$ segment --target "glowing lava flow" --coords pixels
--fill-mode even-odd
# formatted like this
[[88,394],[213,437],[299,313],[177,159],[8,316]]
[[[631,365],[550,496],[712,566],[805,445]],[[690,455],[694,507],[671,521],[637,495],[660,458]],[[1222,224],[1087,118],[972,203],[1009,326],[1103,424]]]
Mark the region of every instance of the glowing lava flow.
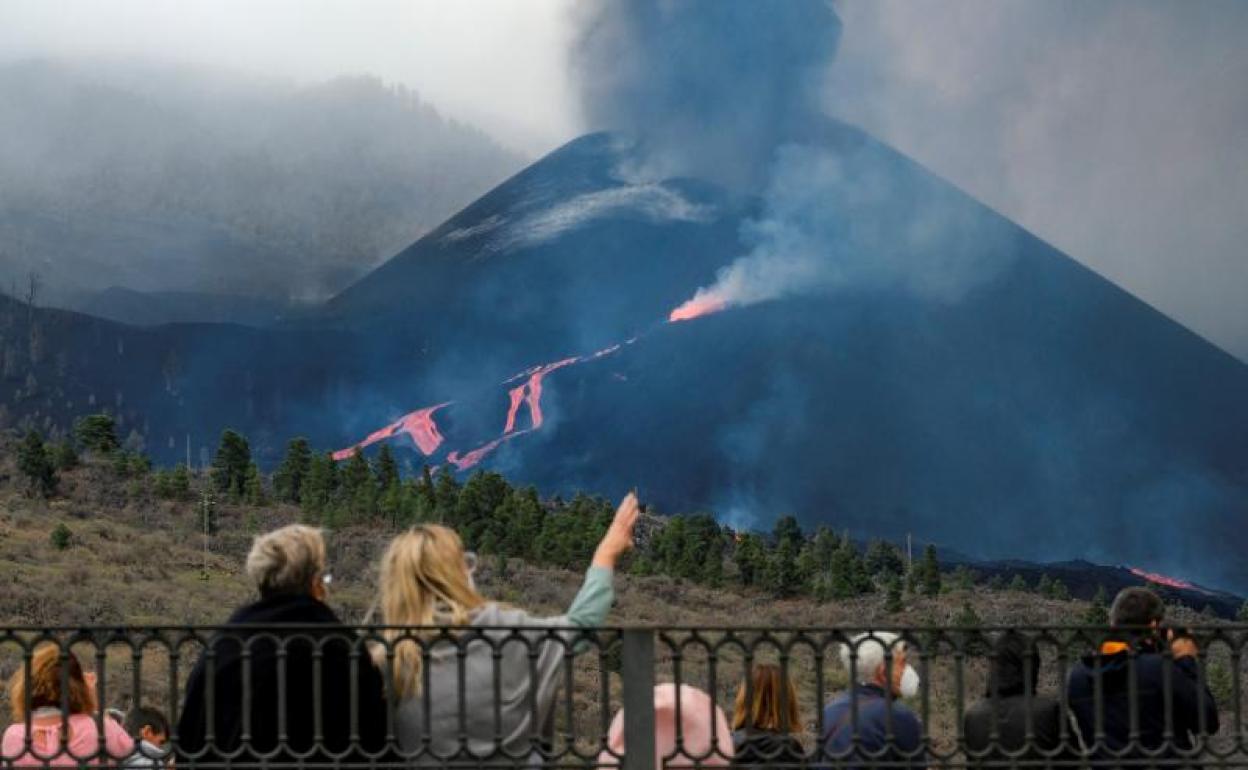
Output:
[[[447,453],[446,460],[461,471],[476,466],[506,441],[540,429],[545,419],[542,406],[543,379],[549,374],[562,368],[612,355],[640,339],[636,335],[623,342],[606,347],[588,355],[571,357],[529,368],[505,380],[504,386],[523,381],[508,390],[509,404],[502,432],[498,437],[468,451],[452,450]],[[372,433],[361,442],[333,453],[333,458],[340,461],[349,458],[355,452],[376,443],[401,435],[409,435],[424,456],[432,456],[445,442],[433,418],[435,412],[453,403],[449,401],[409,413],[395,422]],[[727,302],[700,293],[670,313],[668,322],[684,321],[726,309]],[[529,421],[528,428],[517,427],[521,405],[527,406]],[[615,378],[627,381],[626,377],[616,372]]]
[[1189,582],[1148,571],[1135,567],[1131,567],[1130,572],[1135,575],[1156,584],[1178,589],[1199,590],[1203,590]]
[[673,310],[669,315],[668,321],[672,323],[684,321],[719,312],[727,308],[726,301],[698,293],[692,298]]
[[424,456],[431,456],[443,442],[443,438],[433,418],[434,412],[452,403],[446,402],[435,406],[423,408],[405,415],[395,422],[374,432],[357,444],[333,453],[332,458],[339,461],[347,459],[356,451],[386,439],[405,434],[409,436]]

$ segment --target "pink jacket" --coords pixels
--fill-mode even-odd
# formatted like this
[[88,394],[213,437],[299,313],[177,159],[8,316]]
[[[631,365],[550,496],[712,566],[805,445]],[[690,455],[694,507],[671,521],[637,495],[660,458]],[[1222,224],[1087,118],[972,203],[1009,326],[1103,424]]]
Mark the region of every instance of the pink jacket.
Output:
[[[670,760],[673,766],[693,766],[697,759],[700,767],[724,767],[729,765],[734,753],[733,739],[723,710],[717,706],[706,692],[688,685],[680,685],[680,708],[678,714],[676,706],[676,686],[671,683],[657,685],[654,692],[656,768],[666,768],[665,758],[676,751],[676,735],[678,726],[683,739],[683,752]],[[624,742],[624,714],[622,708],[615,716],[610,726],[608,737],[608,751],[601,752],[598,761],[600,767],[616,767],[620,764],[612,753],[623,755],[626,749]]]
[[[87,757],[99,752],[99,736],[94,715],[76,714],[70,716],[68,722],[69,727],[68,754],[62,750],[61,741],[62,717],[58,714],[54,716],[34,715],[31,722],[32,752],[25,752],[25,725],[20,722],[9,726],[4,732],[0,747],[0,757],[18,767],[42,766],[47,758],[56,757],[51,764],[77,764],[75,757]],[[105,750],[112,759],[105,757],[107,764],[118,764],[134,752],[134,742],[122,727],[109,717],[103,719],[105,738]],[[100,763],[98,759],[93,759],[85,764],[96,765]]]

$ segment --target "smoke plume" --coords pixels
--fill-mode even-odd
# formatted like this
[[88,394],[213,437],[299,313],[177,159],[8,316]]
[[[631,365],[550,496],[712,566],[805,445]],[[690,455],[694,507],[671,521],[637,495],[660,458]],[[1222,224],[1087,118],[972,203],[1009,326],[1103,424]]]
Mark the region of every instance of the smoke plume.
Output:
[[619,130],[636,141],[640,168],[630,170],[648,179],[687,174],[714,180],[762,197],[761,214],[745,223],[739,236],[745,253],[720,271],[715,281],[671,313],[669,320],[679,321],[796,292],[825,292],[845,288],[906,291],[937,301],[953,301],[995,273],[989,235],[978,231],[982,223],[962,205],[950,207],[948,189],[914,190],[902,185],[901,159],[886,156],[877,145],[849,140],[821,111],[821,92],[838,46],[842,23],[830,5],[822,0],[792,2],[648,0],[634,3],[598,3],[583,17],[575,52],[584,108],[591,125]]
[[754,192],[764,184],[775,148],[803,136],[818,115],[816,93],[819,79],[837,51],[841,22],[827,0],[643,0],[623,3],[610,0],[596,0],[581,11],[572,56],[585,120],[590,127],[623,132],[637,141],[645,167],[634,171],[649,177],[692,175]]

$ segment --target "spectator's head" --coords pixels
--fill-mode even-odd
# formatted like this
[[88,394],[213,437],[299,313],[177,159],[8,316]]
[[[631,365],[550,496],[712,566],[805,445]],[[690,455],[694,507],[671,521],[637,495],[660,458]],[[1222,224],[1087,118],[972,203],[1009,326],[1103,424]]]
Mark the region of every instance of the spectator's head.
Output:
[[[654,693],[655,741],[655,768],[662,768],[669,764],[673,766],[692,766],[696,763],[702,767],[724,767],[730,765],[734,752],[732,736],[724,713],[705,692],[689,685],[681,685],[679,691],[679,712],[677,708],[677,691],[674,683],[656,685]],[[626,749],[624,741],[624,712],[622,708],[614,717],[608,733],[608,749],[616,755],[623,756]],[[612,754],[604,750],[597,759],[599,766],[612,766],[618,762]],[[669,761],[664,759],[676,751],[678,730],[681,740],[682,752]]]
[[[461,540],[455,531],[440,525],[418,525],[395,537],[382,558],[380,569],[379,607],[383,624],[405,626],[465,625],[470,622],[472,612],[486,603],[473,584],[472,573],[475,565],[465,552]],[[410,637],[395,644],[395,683],[401,697],[418,692],[422,658],[419,646]]]
[[871,685],[890,690],[894,695],[910,697],[917,693],[919,684],[918,674],[907,662],[907,645],[897,634],[886,632],[868,632],[851,637],[840,653],[842,662],[853,683]]
[[1115,627],[1143,627],[1159,625],[1164,618],[1164,603],[1156,593],[1144,587],[1129,587],[1120,591],[1115,598],[1110,609],[1110,624]]
[[1035,694],[1041,660],[1038,648],[1024,635],[1015,631],[1007,631],[998,638],[994,646],[987,687],[987,694],[991,697],[1008,697],[1026,692],[1028,685],[1031,692]]
[[[92,713],[96,711],[94,674],[84,671],[78,659],[71,651],[51,642],[45,642],[36,647],[30,660],[30,677],[27,681],[25,665],[20,665],[10,680],[8,689],[13,722],[24,722],[27,714],[27,698],[31,711],[43,708],[61,709],[64,694],[69,714]],[[63,677],[68,685],[67,693],[62,691]],[[67,671],[61,671],[64,664]]]
[[282,594],[308,594],[320,600],[325,598],[326,590],[325,583],[326,549],[321,530],[303,525],[291,525],[256,537],[246,560],[246,570],[262,596]]
[[791,678],[776,664],[765,663],[754,665],[749,686],[743,682],[738,689],[734,705],[733,730],[747,729],[779,733],[799,732],[801,725],[796,693]]
[[124,725],[128,733],[137,740],[142,740],[160,748],[167,740],[169,732],[168,721],[162,712],[153,708],[139,706],[131,709],[126,715]]

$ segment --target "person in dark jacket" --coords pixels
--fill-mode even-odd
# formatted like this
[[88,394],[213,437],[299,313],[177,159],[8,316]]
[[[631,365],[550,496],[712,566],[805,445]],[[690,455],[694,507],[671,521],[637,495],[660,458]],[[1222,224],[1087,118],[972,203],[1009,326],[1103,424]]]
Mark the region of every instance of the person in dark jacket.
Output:
[[804,751],[795,734],[802,730],[796,692],[791,680],[778,665],[766,663],[754,665],[750,683],[742,682],[735,698],[733,722],[734,766],[754,768],[783,767],[798,767],[803,760]]
[[917,714],[899,700],[903,697],[914,697],[919,693],[920,679],[914,668],[907,663],[907,650],[904,642],[896,633],[872,632],[852,637],[841,651],[841,659],[850,677],[851,689],[835,698],[825,709],[823,732],[820,737],[823,767],[833,766],[839,770],[857,770],[863,768],[921,769],[927,766],[922,724]]
[[1048,757],[1054,766],[1067,766],[1075,756],[1072,751],[1057,751],[1062,745],[1062,710],[1058,699],[1036,692],[1041,662],[1038,648],[1019,632],[1007,631],[996,642],[990,667],[986,697],[970,707],[964,716],[964,732],[968,755],[973,764],[979,759],[986,765],[1003,767],[1012,762],[1039,762]]
[[[1146,588],[1132,587],[1119,592],[1111,608],[1111,627],[1122,630],[1118,638],[1104,642],[1096,654],[1088,655],[1072,668],[1067,683],[1068,702],[1077,722],[1082,741],[1095,758],[1121,757],[1136,758],[1146,756],[1140,749],[1156,751],[1147,756],[1169,758],[1198,747],[1202,739],[1219,731],[1218,708],[1208,688],[1200,685],[1197,643],[1185,634],[1162,633],[1160,625],[1164,617],[1164,604],[1156,594]],[[1140,740],[1134,750],[1130,746],[1132,701],[1130,697],[1132,672],[1134,668],[1135,706]],[[1098,741],[1098,699],[1100,703],[1102,741]],[[1170,715],[1166,709],[1167,680],[1171,699]],[[1172,743],[1165,740],[1168,723],[1173,735]],[[1096,684],[1099,678],[1102,688],[1099,700]]]
[[[371,663],[367,650],[326,604],[325,546],[320,530],[294,524],[256,538],[245,567],[259,589],[260,600],[238,609],[226,623],[238,629],[215,636],[191,673],[175,739],[178,767],[221,762],[228,756],[236,764],[253,764],[263,756],[277,762],[330,763],[337,757],[347,762],[361,762],[386,750],[387,712],[381,675]],[[285,644],[285,657],[280,656],[280,644]]]

